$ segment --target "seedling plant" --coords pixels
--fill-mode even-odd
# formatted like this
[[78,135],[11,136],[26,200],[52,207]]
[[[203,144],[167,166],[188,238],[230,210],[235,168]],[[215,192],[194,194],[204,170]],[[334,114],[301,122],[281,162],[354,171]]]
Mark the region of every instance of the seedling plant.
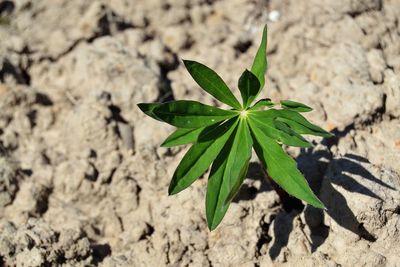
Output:
[[188,187],[211,167],[208,179],[206,198],[206,216],[209,229],[213,230],[219,225],[227,211],[232,200],[239,190],[246,176],[253,148],[270,177],[289,194],[308,203],[317,208],[324,208],[323,203],[318,199],[297,167],[296,161],[284,152],[283,145],[307,148],[313,146],[301,135],[311,135],[325,137],[331,137],[330,133],[311,123],[299,113],[313,110],[305,104],[289,100],[285,100],[275,103],[268,99],[262,99],[253,104],[265,84],[265,74],[267,67],[266,47],[267,43],[267,27],[264,27],[262,39],[250,70],[245,70],[238,81],[238,86],[242,99],[241,104],[226,84],[218,74],[203,64],[189,60],[183,60],[185,67],[199,86],[208,93],[231,108],[223,109],[194,101],[180,100],[163,103],[142,103],[137,105],[143,112],[154,119],[170,124],[178,128],[162,143],[162,147],[169,147],[192,144],[174,172],[168,191],[170,195],[177,194]]

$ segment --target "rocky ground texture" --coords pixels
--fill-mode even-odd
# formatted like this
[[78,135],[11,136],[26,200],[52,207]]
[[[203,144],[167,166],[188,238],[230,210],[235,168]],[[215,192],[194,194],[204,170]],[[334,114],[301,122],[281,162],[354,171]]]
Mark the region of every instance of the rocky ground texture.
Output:
[[[142,0],[138,1],[20,0],[0,0],[0,266],[340,266],[400,266],[400,0]],[[206,228],[204,204],[206,178],[202,178],[177,196],[167,197],[167,186],[174,170],[186,148],[163,149],[158,146],[173,128],[145,117],[136,107],[136,103],[182,99],[193,99],[213,104],[211,97],[201,91],[184,69],[181,58],[197,60],[215,69],[233,89],[244,68],[249,68],[258,45],[263,25],[269,25],[269,67],[264,95],[275,99],[295,99],[316,108],[306,117],[337,135],[329,140],[314,139],[315,148],[289,151],[327,208],[323,212],[292,199],[281,199],[266,178],[258,161],[254,156],[246,181],[219,228],[211,233]]]

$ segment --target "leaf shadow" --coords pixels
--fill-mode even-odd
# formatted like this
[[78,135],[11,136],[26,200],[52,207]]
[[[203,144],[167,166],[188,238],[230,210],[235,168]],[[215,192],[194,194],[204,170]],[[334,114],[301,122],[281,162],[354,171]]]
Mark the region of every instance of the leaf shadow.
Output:
[[[363,239],[372,242],[376,240],[375,236],[369,232],[357,218],[347,203],[345,197],[332,185],[335,184],[350,192],[356,192],[382,201],[382,198],[365,186],[356,181],[352,176],[356,175],[390,189],[395,190],[392,186],[387,184],[370,173],[361,163],[369,163],[368,159],[352,154],[347,154],[338,159],[334,159],[327,150],[317,151],[310,149],[303,149],[297,159],[298,167],[307,179],[312,189],[318,196],[321,189],[325,174],[330,164],[335,166],[333,176],[336,179],[331,179],[324,184],[324,195],[321,200],[326,204],[327,210],[324,211],[313,207],[309,205],[304,206],[301,201],[290,196],[284,191],[274,182],[270,179],[263,179],[270,185],[265,185],[264,188],[275,189],[280,197],[282,208],[276,215],[273,229],[274,237],[273,243],[269,250],[270,257],[274,260],[280,255],[282,249],[287,246],[290,234],[293,230],[294,219],[303,211],[306,225],[307,224],[311,232],[310,236],[311,252],[315,252],[325,241],[328,238],[330,230],[328,225],[324,225],[324,217],[327,214],[337,223],[342,227],[356,234]],[[330,206],[325,203],[329,196],[330,202],[336,204]],[[237,201],[244,200],[238,196]],[[265,178],[265,172],[262,170],[263,175]],[[250,172],[248,176],[253,176]]]
[[244,183],[241,187],[238,193],[231,202],[237,203],[241,201],[247,201],[252,200],[256,198],[259,193],[275,190],[267,180],[263,168],[261,164],[257,162],[250,162],[246,177],[248,179],[255,181],[260,181],[260,185],[258,189],[255,186]]

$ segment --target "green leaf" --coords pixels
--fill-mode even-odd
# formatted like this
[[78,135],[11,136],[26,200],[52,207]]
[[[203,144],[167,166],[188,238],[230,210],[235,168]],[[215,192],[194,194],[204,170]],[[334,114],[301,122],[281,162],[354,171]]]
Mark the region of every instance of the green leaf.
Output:
[[256,102],[251,108],[251,110],[257,110],[264,107],[270,108],[276,105],[270,100],[272,99],[266,98],[264,99],[262,99]]
[[283,188],[288,193],[318,208],[324,208],[324,204],[317,198],[309,186],[307,182],[297,167],[296,161],[294,160],[283,151],[282,147],[271,138],[264,134],[259,128],[255,127],[253,123],[250,123],[250,126],[253,138],[255,151],[261,161],[266,169],[269,176]]
[[253,63],[251,70],[253,74],[255,74],[258,79],[259,79],[260,84],[260,88],[260,92],[264,86],[265,82],[265,73],[267,69],[267,59],[266,55],[267,41],[267,33],[268,29],[266,24],[263,30],[262,40],[259,47],[255,57]]
[[298,133],[296,132],[285,123],[280,121],[276,119],[274,119],[273,122],[275,127],[280,130],[284,132],[290,136],[293,136],[301,140],[300,144],[303,145],[305,146],[303,147],[310,147],[313,145],[310,143],[305,139]]
[[239,89],[243,100],[243,105],[244,109],[247,109],[257,95],[260,89],[260,83],[257,77],[251,72],[247,70],[245,70],[239,79],[238,84]]
[[275,120],[275,118],[268,118],[270,117],[261,118],[253,116],[252,117],[253,113],[249,113],[248,118],[249,122],[252,122],[254,126],[261,130],[264,134],[275,140],[287,145],[299,147],[311,147],[312,145],[300,135],[295,132],[288,127],[283,123]]
[[291,120],[284,118],[280,118],[280,117],[275,120],[283,122],[286,124],[293,130],[297,133],[300,134],[304,134],[317,136],[326,137],[331,137],[334,135],[330,133],[315,125],[312,125],[319,128],[319,129],[317,132],[315,129],[311,129],[293,120]]
[[231,190],[225,202],[225,204],[229,204],[233,199],[239,191],[246,177],[248,170],[251,157],[249,159],[245,161],[245,163],[242,168],[240,172],[239,177],[234,185]]
[[168,102],[158,106],[153,109],[153,113],[160,119],[170,124],[179,128],[198,128],[203,127],[214,124],[221,121],[234,117],[238,115],[237,111],[228,110],[224,110],[211,106],[207,105],[194,101],[189,101],[181,100],[179,101]]
[[169,193],[170,195],[178,193],[189,186],[205,172],[220,152],[231,135],[237,124],[238,118],[234,118],[208,131],[207,135],[213,136],[217,136],[217,138],[202,142],[195,143],[185,155],[179,164],[174,174],[169,187]]
[[300,114],[296,112],[288,110],[282,110],[270,109],[265,111],[253,111],[248,113],[252,118],[256,118],[260,120],[270,119],[273,118],[277,118],[277,120],[285,122],[290,127],[298,133],[300,134],[305,133],[303,134],[308,134],[325,137],[332,137],[332,134],[317,126],[311,123],[304,117]]
[[170,147],[188,144],[196,142],[200,134],[205,128],[206,127],[202,127],[200,128],[195,129],[189,128],[179,128],[177,129],[170,135],[167,138],[161,145],[161,147]]
[[297,102],[289,100],[282,100],[281,102],[280,100],[281,106],[285,109],[286,109],[299,112],[309,112],[313,110],[312,108],[304,104]]
[[213,163],[208,181],[206,200],[206,211],[208,226],[210,230],[214,230],[222,220],[229,206],[232,199],[238,191],[245,177],[247,170],[249,161],[251,157],[252,138],[247,124],[245,120],[241,119],[235,133],[231,135],[231,137]]
[[186,68],[190,74],[200,87],[220,101],[234,108],[238,109],[242,108],[240,104],[224,81],[222,79],[216,72],[204,65],[195,61],[183,60],[184,64]]
[[157,117],[154,113],[153,110],[161,104],[157,103],[140,103],[136,105],[141,109],[142,112],[156,120],[163,121]]

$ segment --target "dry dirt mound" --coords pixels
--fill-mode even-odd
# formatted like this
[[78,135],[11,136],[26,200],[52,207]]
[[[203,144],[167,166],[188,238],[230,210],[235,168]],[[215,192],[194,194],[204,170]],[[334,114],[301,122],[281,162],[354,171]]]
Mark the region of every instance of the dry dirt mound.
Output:
[[[400,266],[400,58],[400,2],[396,0],[264,0],[182,0],[98,1],[0,0],[0,265],[15,266]],[[214,101],[198,88],[184,69],[179,58],[198,60],[215,69],[233,89],[243,69],[250,66],[265,22],[269,25],[269,67],[264,95],[277,100],[285,98],[296,99],[316,108],[307,118],[337,134],[330,140],[314,139],[315,148],[303,150],[289,149],[299,166],[328,209],[320,211],[292,199],[281,199],[265,178],[259,163],[255,160],[251,163],[247,179],[219,228],[211,233],[207,230],[204,211],[204,177],[178,196],[167,197],[167,186],[174,170],[186,148],[166,149],[158,147],[172,128],[147,118],[136,107],[136,103],[182,99],[193,99],[208,103]]]

